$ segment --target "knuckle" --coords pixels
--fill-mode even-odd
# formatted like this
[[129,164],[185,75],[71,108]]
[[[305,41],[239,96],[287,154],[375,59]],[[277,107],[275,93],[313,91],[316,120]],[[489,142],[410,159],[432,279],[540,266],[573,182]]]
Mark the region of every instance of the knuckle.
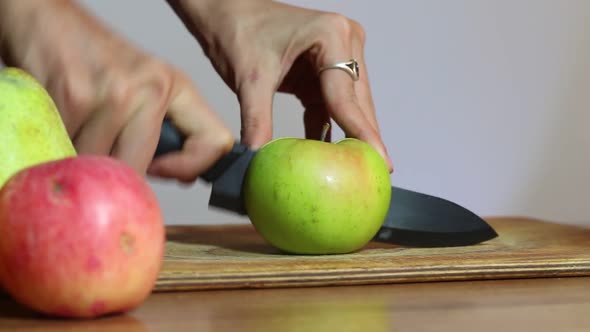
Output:
[[131,82],[127,77],[119,72],[113,72],[108,83],[107,92],[105,96],[106,99],[103,104],[106,109],[110,114],[111,121],[118,125],[122,124],[131,112],[129,108],[129,100],[131,99],[133,91]]
[[219,151],[222,155],[230,151],[233,145],[234,141],[234,137],[230,130],[224,129],[225,130],[221,130],[218,132],[217,143],[217,151]]
[[146,89],[145,93],[150,95],[148,99],[154,102],[157,107],[147,107],[155,112],[158,117],[166,113],[168,104],[170,100],[175,80],[175,77],[179,77],[179,79],[187,79],[180,76],[176,76],[175,72],[173,69],[166,65],[159,63],[153,64],[153,75],[150,79],[148,84],[144,88]]
[[250,114],[242,114],[241,119],[241,124],[242,130],[260,130],[263,126],[263,124],[261,120],[258,116]]
[[119,124],[123,123],[133,115],[136,111],[144,111],[153,112],[154,116],[160,117],[167,112],[167,105],[170,98],[174,80],[172,70],[167,66],[154,60],[151,60],[141,65],[137,71],[140,75],[132,76],[128,71],[117,71],[113,72],[110,80],[108,96],[108,104],[113,117],[113,121]]
[[105,102],[111,109],[114,113],[118,113],[123,110],[132,92],[130,80],[123,74],[119,71],[114,71],[110,73],[110,80],[105,84],[109,85],[106,87],[107,91],[105,98],[108,98]]
[[337,13],[328,12],[320,15],[319,20],[321,26],[323,30],[329,33],[334,33],[342,37],[348,38],[352,33],[353,26],[351,20],[345,16],[341,14]]
[[95,108],[96,102],[96,95],[91,83],[85,79],[72,79],[68,75],[64,75],[63,80],[55,89],[60,89],[54,94],[59,98],[55,98],[58,109],[63,119],[69,134],[74,136],[85,121]]
[[87,80],[80,80],[78,81],[70,80],[66,83],[65,92],[65,103],[67,108],[72,110],[76,113],[83,115],[90,112],[94,108],[95,102],[95,94],[94,90],[91,85]]
[[362,25],[357,21],[353,20],[351,20],[352,28],[352,32],[356,39],[363,45],[365,44],[366,38],[366,31]]

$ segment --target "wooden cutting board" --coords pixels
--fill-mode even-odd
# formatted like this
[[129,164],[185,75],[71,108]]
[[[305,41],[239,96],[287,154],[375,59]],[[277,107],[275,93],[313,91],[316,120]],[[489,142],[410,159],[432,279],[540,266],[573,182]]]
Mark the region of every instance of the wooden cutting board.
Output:
[[168,239],[164,264],[154,291],[288,287],[390,283],[427,282],[462,280],[575,276],[590,276],[590,229],[537,220],[518,218],[488,218],[487,221],[499,232],[499,237],[484,243],[472,246],[430,249],[405,247],[373,242],[358,252],[344,255],[304,256],[283,254],[266,243],[250,225],[198,226],[171,226],[167,227]]

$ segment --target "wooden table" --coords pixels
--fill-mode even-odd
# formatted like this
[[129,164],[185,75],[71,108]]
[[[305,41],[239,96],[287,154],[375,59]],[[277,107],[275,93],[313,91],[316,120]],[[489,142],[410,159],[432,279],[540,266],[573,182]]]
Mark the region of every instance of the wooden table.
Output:
[[152,295],[140,308],[128,314],[91,321],[68,321],[42,319],[19,307],[7,298],[0,299],[0,331],[126,331],[282,331],[356,331],[369,332],[392,331],[537,331],[590,331],[590,278],[586,277],[569,278],[523,279],[496,281],[449,282],[308,288],[297,288],[207,291],[158,293]]

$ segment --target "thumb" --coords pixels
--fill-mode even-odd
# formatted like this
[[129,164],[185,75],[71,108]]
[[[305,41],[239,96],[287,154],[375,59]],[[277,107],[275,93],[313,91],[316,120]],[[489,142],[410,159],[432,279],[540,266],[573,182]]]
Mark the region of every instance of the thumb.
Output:
[[238,91],[238,97],[240,105],[241,119],[241,142],[255,149],[263,145],[272,139],[272,107],[274,91],[274,84],[268,80],[260,78],[251,80],[246,84],[242,85]]

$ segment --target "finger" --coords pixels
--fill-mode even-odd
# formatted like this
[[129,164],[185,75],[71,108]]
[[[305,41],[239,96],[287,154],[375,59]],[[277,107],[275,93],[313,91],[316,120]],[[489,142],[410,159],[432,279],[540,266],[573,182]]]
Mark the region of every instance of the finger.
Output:
[[147,84],[143,82],[156,82],[148,76],[154,71],[146,70],[141,71],[142,75],[138,77],[129,77],[123,74],[121,70],[113,69],[107,74],[109,78],[104,80],[102,84],[94,87],[98,103],[86,105],[90,108],[79,112],[89,112],[89,114],[73,139],[75,146],[81,153],[98,154],[110,154],[121,131],[134,115],[135,111],[144,105],[154,104],[161,102],[155,95],[159,91],[155,91],[155,83]]
[[91,154],[110,155],[113,146],[116,140],[118,135],[128,120],[128,117],[132,115],[127,109],[129,104],[127,97],[125,99],[114,103],[108,102],[97,105],[96,109],[92,110],[90,115],[79,129],[77,134],[73,139],[74,144],[79,154]]
[[96,100],[96,87],[91,83],[92,79],[87,66],[83,65],[78,61],[74,61],[66,68],[65,72],[58,73],[52,72],[47,81],[47,87],[56,103],[62,119],[70,137],[76,137],[80,129],[92,112],[97,110],[94,104]]
[[188,138],[185,142],[182,151],[176,152],[171,152],[154,160],[148,168],[148,174],[154,176],[166,178],[173,178],[185,183],[192,183],[202,174],[208,170],[214,162],[221,158],[222,152],[227,153],[230,149],[212,149],[216,144],[216,138],[211,136],[201,137],[202,138],[192,137]]
[[[392,171],[392,163],[377,131],[365,115],[360,106],[356,95],[351,77],[345,71],[333,69],[322,72],[320,79],[323,94],[327,108],[331,116],[345,132],[348,137],[354,137],[371,144],[384,159],[387,164],[390,171]],[[337,58],[343,59],[343,57],[328,57],[328,62],[323,63],[334,63]]]
[[320,78],[323,94],[328,112],[331,116],[342,128],[347,136],[354,137],[366,141],[379,147],[380,143],[372,126],[367,120],[358,103],[350,76],[342,71],[336,70],[329,70],[323,72]]
[[239,87],[238,91],[241,113],[241,141],[252,148],[256,149],[263,145],[272,139],[272,105],[275,88],[272,80],[268,77],[263,77],[255,73],[248,77],[246,81]]
[[158,143],[160,131],[168,101],[168,97],[163,97],[151,89],[147,89],[143,92],[149,95],[137,98],[142,101],[138,106],[136,111],[132,111],[133,117],[128,120],[127,124],[121,131],[117,139],[111,152],[112,156],[125,162],[134,168],[141,174],[145,173],[153,157],[154,152]]
[[191,182],[208,169],[227,152],[231,149],[234,139],[232,134],[224,125],[197,91],[195,87],[186,80],[171,101],[168,113],[171,120],[180,131],[187,136],[181,151],[168,153],[153,160],[148,170],[148,174],[162,177],[175,178],[182,182]]
[[352,40],[352,50],[353,56],[357,61],[359,65],[359,80],[354,85],[355,93],[360,107],[368,121],[372,124],[373,128],[378,132],[380,131],[376,115],[375,108],[370,88],[368,74],[368,69],[365,62],[364,51],[364,37],[359,35],[359,33],[354,33]]
[[[359,80],[354,85],[355,92],[360,107],[364,114],[366,119],[370,122],[376,132],[380,135],[380,129],[377,119],[375,107],[370,88],[368,73],[368,69],[365,61],[364,52],[364,33],[361,27],[357,23],[356,33],[353,33],[352,42],[352,47],[353,57],[358,61],[359,67]],[[386,147],[385,144],[383,147],[387,156],[386,162],[387,161],[390,172],[393,172],[394,167]]]

